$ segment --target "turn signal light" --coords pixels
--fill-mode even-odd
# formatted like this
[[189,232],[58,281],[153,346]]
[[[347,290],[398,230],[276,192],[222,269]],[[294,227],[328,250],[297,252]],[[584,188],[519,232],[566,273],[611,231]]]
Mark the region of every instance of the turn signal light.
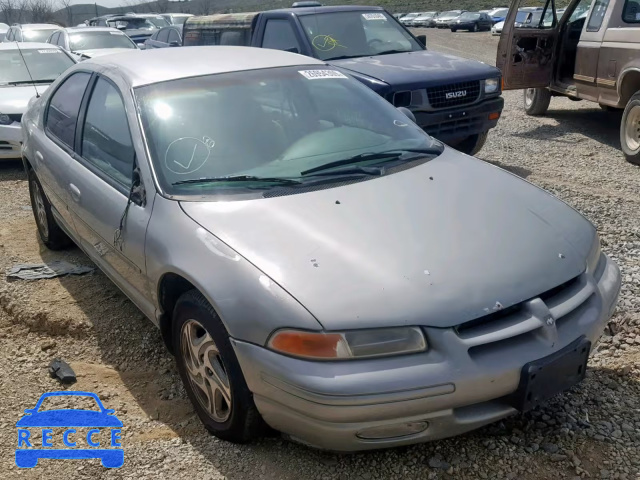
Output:
[[495,120],[499,119],[500,115],[500,112],[494,112],[489,114],[489,120]]

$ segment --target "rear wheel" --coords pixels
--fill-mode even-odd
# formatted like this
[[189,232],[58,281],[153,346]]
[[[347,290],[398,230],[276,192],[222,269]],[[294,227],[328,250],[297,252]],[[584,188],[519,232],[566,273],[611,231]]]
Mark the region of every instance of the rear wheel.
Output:
[[524,90],[524,105],[526,114],[534,116],[543,115],[548,109],[551,98],[551,92],[546,88],[529,88]]
[[219,438],[238,443],[245,443],[253,439],[266,430],[266,426],[257,410],[225,328],[217,314],[208,302],[199,292],[192,290],[182,295],[176,305],[173,317],[173,343],[178,370],[190,399],[198,416],[208,431]]
[[72,243],[70,239],[57,223],[52,214],[51,206],[33,169],[28,169],[28,175],[30,199],[35,220],[40,237],[45,246],[52,250],[59,250],[69,246]]
[[472,156],[476,154],[481,150],[485,143],[488,135],[488,131],[486,131],[481,133],[470,136],[452,146],[459,151]]
[[625,107],[620,126],[620,139],[623,152],[627,161],[636,165],[640,165],[640,92],[636,92],[631,98]]
[[458,30],[455,28],[451,28],[451,32],[455,32]]

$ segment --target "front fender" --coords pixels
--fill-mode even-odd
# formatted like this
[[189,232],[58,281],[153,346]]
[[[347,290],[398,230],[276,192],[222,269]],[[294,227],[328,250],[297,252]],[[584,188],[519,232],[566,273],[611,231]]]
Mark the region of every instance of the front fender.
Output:
[[[147,272],[152,285],[159,286],[163,276],[169,273],[180,275],[196,287],[208,300],[220,317],[230,335],[235,338],[263,346],[272,332],[279,328],[288,327],[320,331],[321,325],[304,307],[279,285],[239,254],[186,215],[177,201],[172,201],[158,195],[155,200],[153,214],[147,230],[146,243]],[[156,287],[153,302],[161,309]]]

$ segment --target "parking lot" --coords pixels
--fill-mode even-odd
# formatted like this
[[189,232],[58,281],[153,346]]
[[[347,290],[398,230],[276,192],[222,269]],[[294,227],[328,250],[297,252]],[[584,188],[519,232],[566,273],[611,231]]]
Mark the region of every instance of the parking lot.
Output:
[[[621,113],[603,111],[594,104],[554,98],[546,117],[527,117],[522,111],[522,92],[504,92],[505,106],[502,117],[478,157],[550,191],[588,217],[598,227],[604,251],[619,264],[624,277],[619,305],[592,360],[587,380],[570,392],[552,400],[546,406],[465,435],[437,442],[370,453],[339,455],[309,449],[274,436],[249,445],[233,445],[206,434],[183,390],[171,356],[166,352],[158,331],[98,269],[89,275],[29,282],[0,280],[0,362],[4,367],[0,380],[0,478],[41,478],[44,470],[20,470],[14,465],[15,423],[25,408],[31,408],[42,392],[59,388],[46,372],[50,360],[57,357],[69,362],[79,377],[73,389],[97,392],[106,407],[115,409],[123,424],[124,466],[118,470],[104,470],[98,461],[42,460],[48,478],[116,477],[120,478],[289,479],[459,478],[463,479],[640,478],[640,169],[626,162],[619,149],[618,131]],[[31,210],[26,179],[19,163],[0,163],[0,271],[18,263],[63,260],[87,266],[91,263],[76,247],[61,253],[48,251],[39,242]],[[417,29],[416,34],[426,33],[428,49],[494,64],[498,38],[486,33],[451,32],[447,30]]]

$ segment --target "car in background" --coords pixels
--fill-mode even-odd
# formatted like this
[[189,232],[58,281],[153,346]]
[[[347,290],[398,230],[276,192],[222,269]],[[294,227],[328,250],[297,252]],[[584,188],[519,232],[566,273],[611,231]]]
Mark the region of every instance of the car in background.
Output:
[[96,27],[95,26],[105,27],[109,26],[106,23],[108,19],[114,17],[122,15],[120,14],[105,14],[107,15],[98,16],[85,21],[86,26]]
[[155,27],[159,29],[171,25],[171,22],[162,15],[156,14],[135,14],[135,16],[149,20]]
[[166,13],[161,15],[169,24],[174,25],[183,25],[188,18],[193,16],[192,14],[180,13]]
[[439,15],[435,21],[437,28],[450,28],[450,24],[456,19],[463,13],[467,10],[452,10],[443,12]]
[[72,27],[55,31],[47,41],[47,43],[57,45],[75,56],[78,61],[102,55],[119,52],[131,49],[138,49],[137,45],[124,33],[114,28],[106,27],[96,27],[86,28]]
[[[144,48],[144,42],[154,34],[160,27],[155,24],[160,22],[155,18],[155,22],[145,16],[137,15],[120,15],[110,17],[105,19],[106,26],[116,28],[129,36],[139,48]],[[169,24],[161,17],[165,27]],[[155,15],[151,17],[157,17]]]
[[425,27],[430,28],[435,27],[436,24],[435,21],[439,13],[434,11],[432,12],[424,12],[419,16],[413,19],[412,26],[417,27]]
[[460,434],[523,411],[528,411],[584,380],[590,350],[596,345],[615,308],[621,284],[620,268],[602,252],[595,226],[570,206],[512,173],[444,146],[417,127],[407,109],[397,109],[342,70],[319,60],[275,49],[195,46],[183,49],[159,49],[140,55],[124,53],[90,59],[67,71],[23,116],[25,169],[38,233],[45,246],[59,249],[73,240],[162,331],[195,412],[208,431],[226,441],[247,442],[259,436],[266,424],[307,445],[334,451],[356,451],[412,444]]
[[449,24],[451,31],[455,32],[458,30],[467,30],[471,32],[486,31],[490,31],[493,23],[488,14],[476,12],[465,12]]
[[503,7],[498,7],[500,8],[495,8],[491,10],[488,14],[491,18],[494,24],[500,22],[504,21],[509,10],[509,8]]
[[0,43],[3,41],[6,34],[9,29],[9,25],[0,22]]
[[415,12],[413,13],[409,13],[400,18],[399,22],[406,26],[408,26],[410,21],[419,16],[420,14],[419,12]]
[[22,140],[21,125],[21,119],[32,97],[41,95],[60,74],[76,63],[74,59],[59,47],[44,43],[31,42],[27,44],[5,43],[0,43],[0,159],[17,159],[21,157],[21,144]]
[[415,22],[416,20],[417,19],[424,15],[427,12],[419,12],[418,15],[406,21],[407,22],[403,24],[408,27],[413,27],[417,26]]
[[[527,26],[525,25],[531,24],[536,15],[538,20],[543,12],[535,12],[530,10],[524,9],[520,9],[516,15],[515,22],[515,26],[518,27]],[[505,21],[501,21],[492,25],[491,31],[492,35],[500,35],[503,29]]]
[[3,41],[6,42],[34,42],[45,43],[47,39],[53,31],[58,30],[60,26],[53,24],[14,24],[8,30]]
[[163,28],[156,32],[148,39],[144,42],[145,49],[176,47],[182,46],[182,25],[171,25],[171,26]]

